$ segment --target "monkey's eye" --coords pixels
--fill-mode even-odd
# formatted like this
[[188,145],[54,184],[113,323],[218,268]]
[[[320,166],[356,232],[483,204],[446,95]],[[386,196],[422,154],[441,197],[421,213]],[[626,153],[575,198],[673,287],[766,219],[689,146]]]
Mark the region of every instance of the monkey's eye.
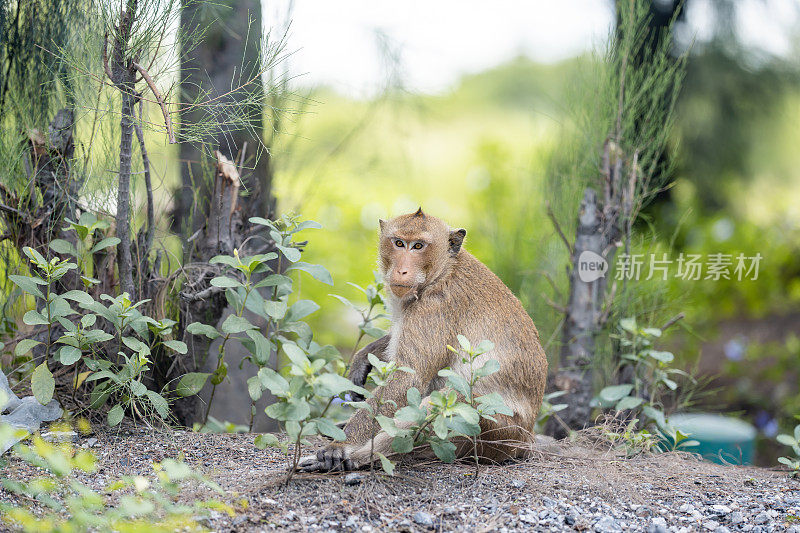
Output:
[[396,239],[394,243],[395,243],[396,247],[401,248],[405,247],[404,246],[404,242],[402,240],[398,239]]
[[417,250],[419,250],[423,248],[423,247],[422,243],[418,242],[417,242],[413,244],[412,249]]

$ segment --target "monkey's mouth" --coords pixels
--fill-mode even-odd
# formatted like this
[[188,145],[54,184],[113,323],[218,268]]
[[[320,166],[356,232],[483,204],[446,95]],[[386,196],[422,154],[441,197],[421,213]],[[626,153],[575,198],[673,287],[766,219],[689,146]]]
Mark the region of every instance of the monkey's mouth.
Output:
[[391,291],[394,295],[399,298],[403,298],[405,296],[410,292],[416,288],[410,285],[392,284],[390,286]]

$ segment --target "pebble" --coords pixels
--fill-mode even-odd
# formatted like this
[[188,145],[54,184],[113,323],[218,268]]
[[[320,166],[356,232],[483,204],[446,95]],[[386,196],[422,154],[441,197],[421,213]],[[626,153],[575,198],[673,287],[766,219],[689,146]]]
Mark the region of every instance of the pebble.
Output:
[[363,475],[355,472],[353,472],[346,475],[344,479],[344,484],[350,486],[357,485],[361,483],[364,477]]
[[759,513],[754,517],[753,518],[753,523],[757,525],[759,525],[766,524],[770,519],[769,515],[764,511],[763,511]]
[[737,525],[743,523],[745,520],[743,513],[739,511],[734,511],[730,516],[730,520],[733,525]]
[[429,513],[421,511],[417,511],[413,516],[413,521],[419,525],[426,527],[433,527],[433,517]]
[[595,530],[599,533],[614,533],[623,531],[621,526],[619,524],[613,517],[609,516],[603,516],[595,525]]
[[667,526],[666,519],[662,517],[657,517],[652,520],[650,525],[647,530],[648,533],[667,533],[668,531]]

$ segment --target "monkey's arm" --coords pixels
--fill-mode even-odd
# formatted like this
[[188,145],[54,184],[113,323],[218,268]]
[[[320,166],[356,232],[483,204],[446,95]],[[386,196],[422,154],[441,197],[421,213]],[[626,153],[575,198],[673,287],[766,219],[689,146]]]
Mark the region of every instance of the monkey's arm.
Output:
[[350,367],[348,377],[356,385],[363,387],[367,377],[373,366],[369,362],[367,357],[370,352],[381,360],[386,362],[386,350],[388,346],[390,338],[389,333],[365,346],[354,355],[350,363]]

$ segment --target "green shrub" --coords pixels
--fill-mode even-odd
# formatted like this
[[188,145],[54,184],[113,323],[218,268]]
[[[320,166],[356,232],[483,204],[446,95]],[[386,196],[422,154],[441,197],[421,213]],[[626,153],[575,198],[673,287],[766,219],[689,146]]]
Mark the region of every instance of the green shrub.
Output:
[[792,469],[792,477],[800,477],[800,423],[794,427],[793,435],[785,434],[781,434],[777,436],[777,441],[781,444],[791,447],[794,453],[794,457],[779,457],[778,461]]
[[[233,516],[233,510],[221,501],[200,499],[189,504],[175,503],[183,486],[190,482],[199,483],[220,494],[222,489],[181,461],[169,459],[153,464],[154,476],[123,476],[112,481],[101,491],[96,490],[79,480],[86,475],[97,471],[97,460],[90,451],[76,450],[68,443],[52,444],[35,435],[30,445],[20,443],[14,447],[14,453],[25,462],[44,470],[46,474],[24,482],[7,478],[1,480],[3,488],[25,503],[21,505],[0,500],[0,521],[8,527],[29,532],[85,531],[137,531],[170,532],[178,530],[202,530],[195,520],[212,509],[221,510]],[[0,440],[6,440],[16,430],[5,424],[0,424]],[[42,511],[34,510],[31,502],[36,502]]]

